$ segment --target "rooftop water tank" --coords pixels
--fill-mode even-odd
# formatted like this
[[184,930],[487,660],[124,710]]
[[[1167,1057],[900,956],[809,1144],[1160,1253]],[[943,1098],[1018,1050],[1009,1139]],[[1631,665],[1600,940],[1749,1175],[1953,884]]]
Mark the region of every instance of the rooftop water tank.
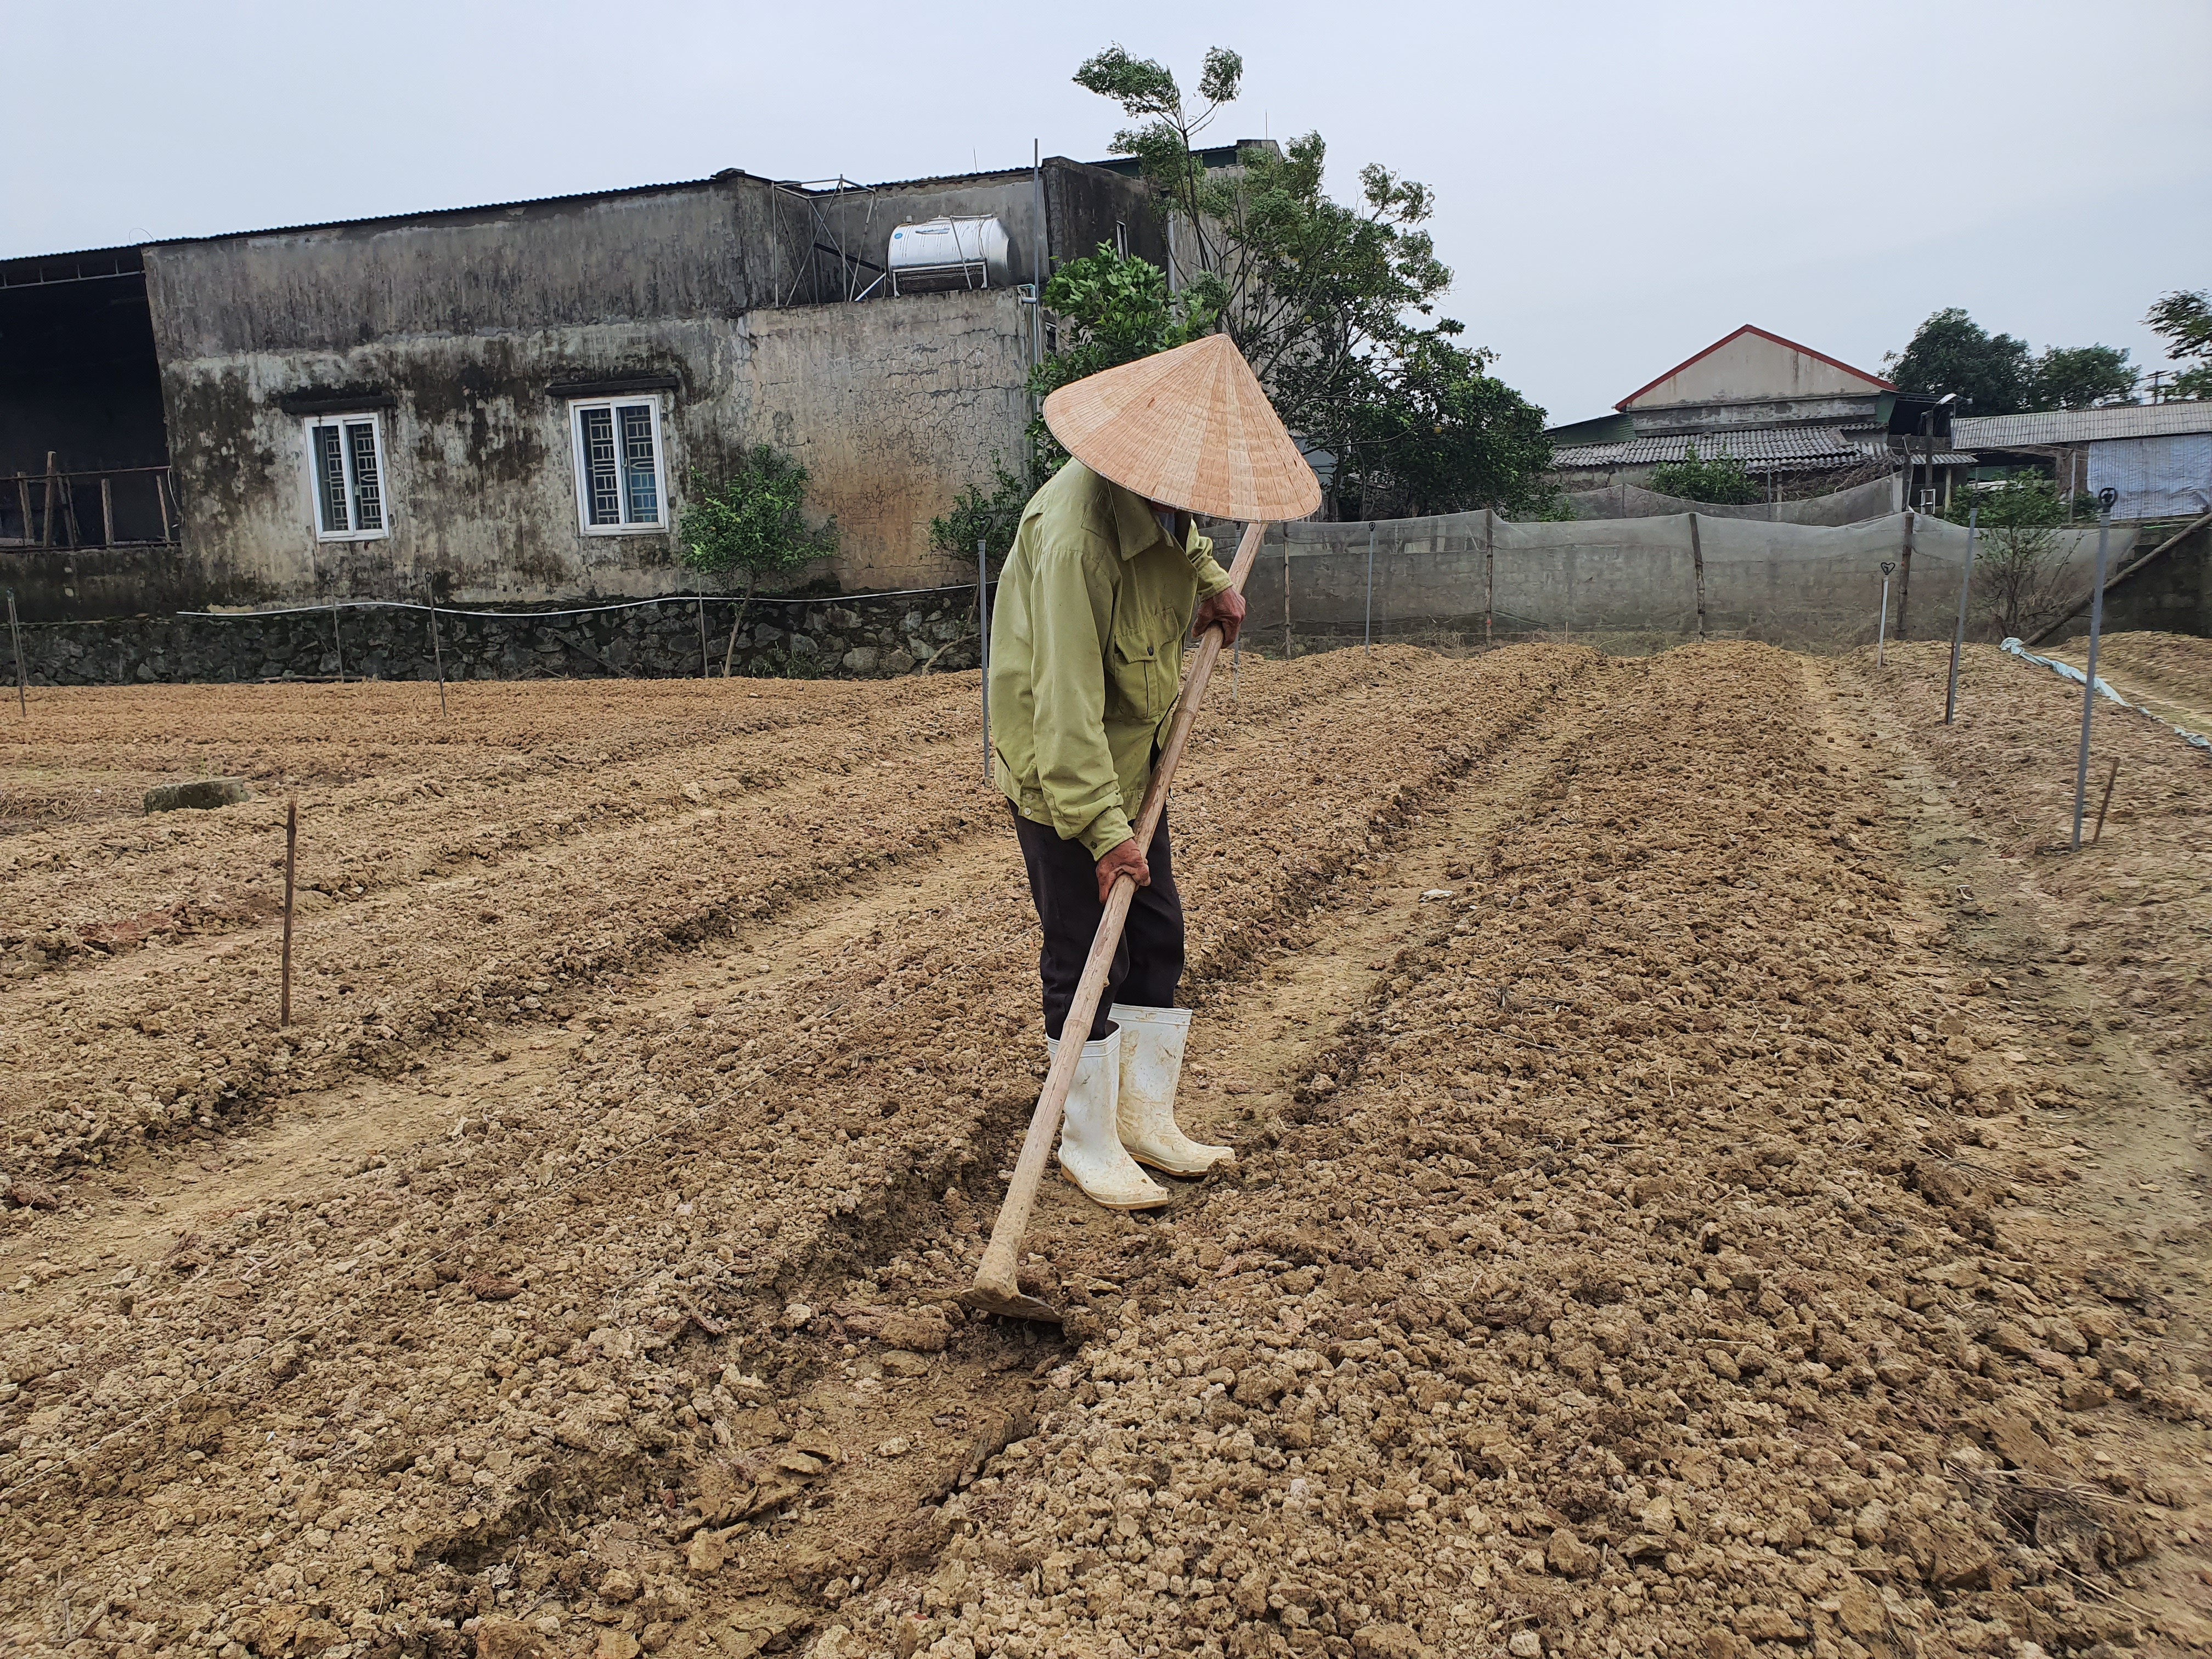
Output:
[[1000,220],[995,216],[946,216],[896,227],[890,236],[888,262],[893,294],[996,288],[1012,285],[1009,238]]

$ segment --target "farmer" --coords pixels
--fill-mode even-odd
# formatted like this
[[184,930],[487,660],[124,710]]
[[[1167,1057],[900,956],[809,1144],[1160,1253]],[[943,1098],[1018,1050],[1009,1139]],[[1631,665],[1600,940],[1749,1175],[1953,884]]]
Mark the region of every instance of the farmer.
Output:
[[1043,419],[1071,459],[1027,504],[999,585],[991,638],[990,699],[994,781],[1009,802],[1043,938],[1040,963],[1047,1045],[1054,1054],[1115,879],[1127,873],[1138,887],[1066,1106],[1059,1156],[1064,1172],[1095,1202],[1124,1211],[1165,1205],[1171,1195],[1138,1165],[1195,1178],[1233,1152],[1190,1139],[1176,1123],[1174,1104],[1190,1014],[1173,1006],[1186,952],[1166,816],[1146,847],[1133,828],[1176,702],[1185,638],[1215,624],[1233,644],[1247,607],[1190,515],[1273,521],[1306,517],[1319,505],[1320,486],[1232,343],[1218,335],[1072,383],[1046,398]]

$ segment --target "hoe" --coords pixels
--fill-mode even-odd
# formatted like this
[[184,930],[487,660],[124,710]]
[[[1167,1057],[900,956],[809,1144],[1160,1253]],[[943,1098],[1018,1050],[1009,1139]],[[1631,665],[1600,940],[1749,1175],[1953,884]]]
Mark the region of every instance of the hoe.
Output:
[[[1079,1042],[1064,1042],[1048,1075],[974,1285],[961,1299],[971,1310],[1058,1325],[1063,1315],[1043,1301],[1022,1292],[1017,1282],[1018,1255],[1084,1045]],[[1218,623],[1206,630],[1197,648],[1142,805],[1134,835],[1139,847],[1149,847],[1163,812],[1169,788],[1221,650],[1222,635]],[[1085,1032],[1092,1024],[1136,889],[1133,878],[1125,874],[1114,883],[1063,1029]],[[1229,574],[1231,587],[1241,593],[1267,526],[1256,522],[1246,527]]]

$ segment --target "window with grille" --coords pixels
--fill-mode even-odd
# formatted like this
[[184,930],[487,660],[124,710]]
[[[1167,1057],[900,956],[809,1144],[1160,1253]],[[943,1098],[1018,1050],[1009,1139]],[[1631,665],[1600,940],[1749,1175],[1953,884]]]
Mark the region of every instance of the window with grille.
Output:
[[385,466],[379,417],[371,412],[357,415],[313,417],[305,425],[318,538],[325,540],[377,538],[389,532]]
[[658,397],[576,402],[571,404],[581,526],[586,533],[611,533],[663,528],[665,522],[665,489],[659,427],[659,403]]

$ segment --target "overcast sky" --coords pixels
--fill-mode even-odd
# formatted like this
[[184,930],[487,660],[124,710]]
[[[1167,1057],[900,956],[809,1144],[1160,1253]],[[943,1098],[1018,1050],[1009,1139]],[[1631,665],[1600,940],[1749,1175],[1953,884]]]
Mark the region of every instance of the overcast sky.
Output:
[[731,166],[769,177],[894,179],[1028,163],[1031,143],[1084,160],[1105,155],[1119,112],[1070,82],[1076,64],[1110,40],[1168,63],[1189,86],[1210,44],[1243,52],[1247,89],[1209,137],[1323,133],[1340,197],[1374,160],[1433,187],[1437,244],[1458,279],[1444,308],[1501,354],[1496,371],[1563,421],[1594,416],[1698,348],[1749,321],[1873,371],[1930,311],[1952,304],[2037,346],[2106,342],[2160,361],[2140,318],[2161,292],[2212,285],[2212,112],[2200,82],[2212,53],[2212,5],[2203,0],[1810,4],[1635,3],[1152,3],[1068,6],[690,3],[687,0],[202,4],[77,3],[19,13],[9,27],[11,79],[0,253],[29,253],[697,178]]

